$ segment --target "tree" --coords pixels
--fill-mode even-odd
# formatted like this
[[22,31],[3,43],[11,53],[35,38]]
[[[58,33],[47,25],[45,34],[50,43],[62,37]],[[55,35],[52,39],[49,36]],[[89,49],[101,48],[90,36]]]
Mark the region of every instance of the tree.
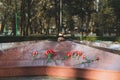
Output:
[[[102,0],[99,3],[98,19],[97,20],[98,27],[97,27],[98,28],[100,32],[96,34],[99,34],[98,36],[103,36],[104,34],[109,33],[109,36],[111,35],[112,32],[114,31],[112,31],[113,29],[112,28],[114,26],[114,21],[115,21],[115,14],[114,14],[114,11],[113,8],[111,7],[110,2],[109,0]],[[111,29],[112,29],[112,30]],[[99,33],[100,33],[100,34]]]
[[116,26],[115,24],[116,27],[117,32],[116,30],[117,37],[118,36],[120,36],[120,7],[119,3],[120,5],[120,0],[109,0],[111,1],[110,4],[113,8],[114,12],[116,15],[116,22],[115,20]]

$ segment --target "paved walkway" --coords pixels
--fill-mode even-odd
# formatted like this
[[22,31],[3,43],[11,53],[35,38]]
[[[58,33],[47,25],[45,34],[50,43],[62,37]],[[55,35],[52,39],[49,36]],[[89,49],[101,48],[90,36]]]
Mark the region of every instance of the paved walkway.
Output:
[[89,44],[83,43],[79,42],[81,41],[74,40],[74,42],[84,45],[89,46],[94,48],[99,49],[104,51],[113,53],[118,54],[120,55],[120,50],[109,49],[104,47],[94,46]]

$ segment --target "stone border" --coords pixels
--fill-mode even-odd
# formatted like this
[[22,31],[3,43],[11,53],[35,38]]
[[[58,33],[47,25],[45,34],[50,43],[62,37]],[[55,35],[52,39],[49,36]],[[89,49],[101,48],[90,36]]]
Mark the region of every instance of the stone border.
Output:
[[86,80],[90,79],[101,80],[120,80],[120,72],[115,71],[103,70],[86,69],[74,68],[67,67],[63,67],[47,66],[36,66],[34,67],[0,67],[0,77],[13,77],[28,76],[49,76],[58,77],[73,78],[82,78]]

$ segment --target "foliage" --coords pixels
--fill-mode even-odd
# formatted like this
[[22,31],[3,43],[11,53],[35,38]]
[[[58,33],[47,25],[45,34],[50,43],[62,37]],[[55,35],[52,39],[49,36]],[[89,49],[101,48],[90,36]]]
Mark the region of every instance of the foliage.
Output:
[[85,37],[82,39],[86,40],[91,41],[96,41],[97,39],[97,37]]
[[[99,0],[99,3],[98,0],[55,0],[10,0],[8,1],[4,0],[0,0],[0,17],[2,25],[2,29],[0,31],[2,33],[4,33],[4,28],[6,24],[9,28],[7,29],[8,31],[10,27],[12,29],[13,37],[16,33],[15,20],[16,7],[17,8],[18,16],[17,15],[18,21],[18,29],[20,33],[20,36],[24,36],[37,35],[49,35],[53,34],[57,35],[60,32],[69,33],[73,35],[75,34],[73,33],[78,33],[82,32],[82,37],[84,32],[86,33],[86,37],[89,33],[96,32],[96,33],[98,36],[102,36],[108,33],[110,37],[112,33],[114,33],[118,36],[120,35],[120,31],[119,33],[120,27],[119,22],[120,17],[119,13],[120,5],[119,6],[120,1],[118,0]],[[62,13],[62,25],[61,27],[60,20],[60,13]],[[60,10],[60,7],[60,1],[62,1],[62,6]],[[15,5],[15,1],[17,1],[17,5]],[[115,32],[114,29],[117,29]],[[101,33],[100,35],[98,34]]]
[[118,37],[117,36],[116,41],[120,43],[120,37]]
[[119,0],[111,0],[110,4],[114,9],[114,11],[118,19],[120,19],[120,14],[119,16],[120,12],[119,9],[120,11],[120,4],[119,6],[120,2]]

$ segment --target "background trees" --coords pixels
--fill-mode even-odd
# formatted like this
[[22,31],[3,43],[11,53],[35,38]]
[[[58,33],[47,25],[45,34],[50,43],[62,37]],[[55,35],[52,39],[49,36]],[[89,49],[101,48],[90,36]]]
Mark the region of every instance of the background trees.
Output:
[[[0,34],[8,32],[11,28],[12,34],[10,35],[16,36],[16,34],[19,31],[20,36],[40,35],[51,35],[55,34],[56,35],[60,32],[62,32],[66,34],[69,33],[73,35],[75,34],[73,33],[78,33],[82,35],[83,36],[88,36],[91,34],[95,33],[99,36],[103,36],[108,35],[112,36],[113,34],[119,36],[120,36],[120,31],[119,33],[120,27],[120,7],[119,5],[120,1],[118,0],[71,0],[27,0],[0,0],[0,22],[2,25],[2,27],[0,29]],[[16,17],[18,20],[18,31],[16,29]],[[60,2],[62,2],[62,4],[60,7]],[[15,14],[15,13],[17,13],[17,18]]]
[[114,25],[116,29],[116,35],[119,36],[120,36],[120,4],[119,6],[120,2],[119,0],[111,0],[110,4],[113,8],[114,13],[116,18],[115,23],[115,25]]

